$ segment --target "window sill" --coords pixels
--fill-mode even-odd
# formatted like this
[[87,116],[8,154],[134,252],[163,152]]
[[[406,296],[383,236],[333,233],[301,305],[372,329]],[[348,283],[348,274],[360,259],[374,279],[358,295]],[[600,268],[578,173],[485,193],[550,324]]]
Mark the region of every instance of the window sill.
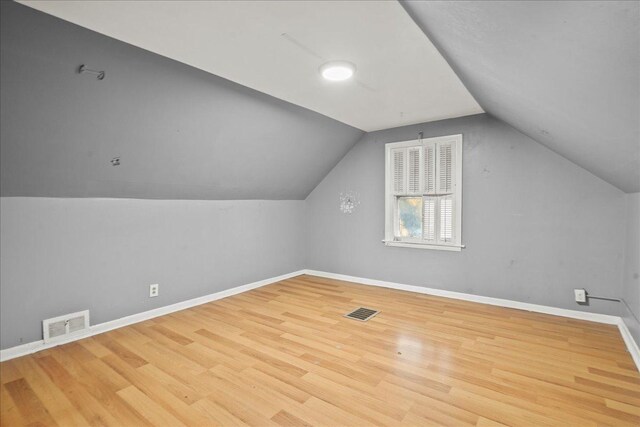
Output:
[[419,249],[442,250],[445,251],[456,251],[458,252],[466,246],[462,245],[442,245],[426,244],[406,242],[391,240],[385,240],[381,241],[387,246],[400,247]]

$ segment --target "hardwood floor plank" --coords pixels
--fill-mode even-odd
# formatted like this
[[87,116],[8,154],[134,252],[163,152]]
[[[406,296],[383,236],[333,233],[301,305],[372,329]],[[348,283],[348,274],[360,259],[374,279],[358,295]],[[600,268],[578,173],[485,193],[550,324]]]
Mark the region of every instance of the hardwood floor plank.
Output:
[[65,395],[79,413],[87,420],[90,425],[101,426],[119,425],[120,423],[99,400],[98,400],[86,389],[84,385],[76,381],[74,377],[51,355],[44,356],[46,357],[36,358],[37,362],[43,370]]
[[275,415],[270,419],[275,422],[279,425],[285,427],[309,427],[314,425],[291,414],[284,410],[281,410]]
[[[74,407],[57,385],[57,384],[50,379],[33,358],[23,358],[14,359],[16,367],[20,373],[32,386],[32,388],[52,416],[59,425],[86,425],[87,421]],[[2,424],[6,426],[12,424]]]
[[[2,426],[47,425],[267,426],[472,425],[491,427],[504,425],[541,426],[640,425],[640,377],[615,326],[407,292],[303,275],[224,299],[135,324],[0,364],[0,422]],[[368,322],[356,322],[342,316],[358,306],[368,306],[382,311]]]
[[196,392],[187,387],[175,382],[166,383],[159,381],[154,373],[145,372],[153,365],[145,365],[145,367],[138,369],[132,368],[123,361],[112,355],[104,358],[105,363],[109,364],[115,370],[137,387],[152,400],[157,403],[186,425],[208,425],[212,420],[202,415],[197,411],[193,411],[190,404],[202,399]]
[[[0,387],[0,402],[1,406],[0,417],[0,424],[3,426],[20,426],[27,425],[26,420],[21,415],[19,409],[3,384]],[[11,381],[15,381],[18,379],[14,379]]]
[[138,355],[128,349],[120,343],[115,341],[107,341],[103,342],[104,346],[134,368],[142,366],[148,363],[148,362]]
[[95,358],[92,354],[90,359],[84,359],[86,363],[82,363],[72,356],[76,353],[78,346],[66,346],[56,353],[50,356],[60,363],[87,394],[91,396],[112,416],[121,424],[134,421],[139,425],[148,425],[136,410],[125,404],[117,394],[120,390],[129,386],[127,380],[122,377],[101,360]]
[[320,398],[312,396],[304,404],[304,406],[317,413],[323,413],[333,421],[329,425],[360,426],[375,426],[384,425],[384,423],[380,423],[373,420],[361,417],[358,412],[348,410],[332,404]]
[[133,408],[143,416],[150,424],[160,426],[164,425],[179,426],[184,426],[184,424],[161,406],[148,397],[148,396],[134,386],[130,386],[117,392],[118,395]]
[[247,424],[229,412],[223,407],[208,399],[202,399],[189,406],[197,414],[209,420],[209,424],[204,425],[227,426],[247,426]]
[[24,378],[20,378],[13,381],[5,383],[3,386],[8,393],[16,407],[27,424],[57,425],[53,418],[49,412]]
[[22,377],[22,375],[16,366],[15,360],[10,360],[0,364],[0,383],[4,384],[8,382],[14,381]]
[[640,424],[640,406],[631,405],[624,403],[608,399],[605,399],[606,407],[610,408],[624,412],[639,417],[638,424]]

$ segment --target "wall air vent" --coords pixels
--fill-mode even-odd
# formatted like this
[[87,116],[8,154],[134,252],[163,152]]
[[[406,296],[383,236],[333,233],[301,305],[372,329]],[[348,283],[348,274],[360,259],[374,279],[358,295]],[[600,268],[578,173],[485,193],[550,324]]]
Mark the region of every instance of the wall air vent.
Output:
[[43,330],[44,342],[47,343],[61,341],[71,336],[76,335],[88,329],[90,324],[89,310],[79,312],[65,315],[49,319],[43,320]]

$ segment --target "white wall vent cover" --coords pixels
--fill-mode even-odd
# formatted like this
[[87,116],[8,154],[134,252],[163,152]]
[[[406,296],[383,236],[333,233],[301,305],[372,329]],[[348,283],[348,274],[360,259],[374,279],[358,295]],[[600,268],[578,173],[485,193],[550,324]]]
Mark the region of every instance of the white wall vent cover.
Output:
[[49,319],[43,320],[43,330],[44,342],[48,343],[62,340],[70,336],[76,335],[80,332],[88,329],[90,324],[89,319],[89,310],[78,312],[65,315]]

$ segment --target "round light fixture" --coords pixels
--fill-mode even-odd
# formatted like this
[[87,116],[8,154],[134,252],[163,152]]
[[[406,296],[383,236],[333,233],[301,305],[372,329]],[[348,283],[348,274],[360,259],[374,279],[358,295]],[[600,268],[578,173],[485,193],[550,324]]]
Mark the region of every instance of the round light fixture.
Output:
[[332,61],[327,63],[326,63],[320,67],[320,72],[323,77],[327,80],[332,81],[342,81],[347,80],[353,76],[355,72],[355,66],[347,61]]

